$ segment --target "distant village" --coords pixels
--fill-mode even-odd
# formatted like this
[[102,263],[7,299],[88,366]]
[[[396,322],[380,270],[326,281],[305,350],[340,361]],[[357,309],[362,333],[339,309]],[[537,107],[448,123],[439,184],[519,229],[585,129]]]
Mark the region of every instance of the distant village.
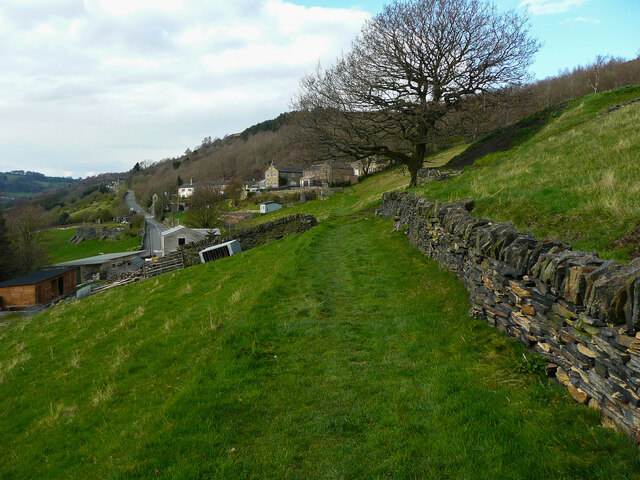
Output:
[[[326,188],[353,185],[357,183],[364,174],[360,162],[347,163],[336,161],[328,161],[305,168],[278,164],[271,162],[264,174],[264,179],[257,181],[243,181],[243,194],[245,198],[250,193],[255,193],[267,190],[290,190],[314,188]],[[178,198],[183,199],[191,197],[200,187],[218,187],[220,195],[224,193],[227,183],[224,179],[219,181],[183,184],[178,189]],[[369,174],[377,172],[388,166],[388,161],[375,160],[370,162]]]
[[[132,282],[184,267],[184,260],[176,260],[175,254],[188,245],[214,242],[199,252],[201,262],[205,263],[241,252],[240,244],[236,240],[218,244],[215,239],[221,237],[221,230],[217,228],[191,228],[178,224],[171,227],[151,219],[159,212],[159,219],[167,210],[188,212],[192,198],[200,189],[212,190],[220,195],[229,195],[229,188],[240,189],[239,200],[243,200],[250,196],[260,198],[260,214],[266,214],[284,208],[280,202],[266,200],[274,197],[262,194],[277,191],[291,193],[300,192],[301,198],[307,192],[317,189],[323,195],[328,195],[337,188],[356,184],[364,175],[378,172],[390,165],[388,161],[367,159],[367,172],[363,171],[361,162],[348,163],[336,161],[328,161],[303,168],[271,162],[265,170],[263,179],[257,181],[234,182],[226,180],[191,182],[180,185],[168,204],[160,204],[157,193],[153,198],[148,217],[142,246],[139,250],[98,255],[54,264],[42,270],[5,281],[0,283],[0,310],[29,310],[46,306],[74,295],[78,298],[115,286]],[[71,243],[77,243],[92,239],[105,237],[124,227],[79,227]],[[106,188],[116,191],[122,187],[122,178],[106,184]],[[157,232],[157,247],[150,239]],[[14,171],[15,175],[22,175],[21,171]]]

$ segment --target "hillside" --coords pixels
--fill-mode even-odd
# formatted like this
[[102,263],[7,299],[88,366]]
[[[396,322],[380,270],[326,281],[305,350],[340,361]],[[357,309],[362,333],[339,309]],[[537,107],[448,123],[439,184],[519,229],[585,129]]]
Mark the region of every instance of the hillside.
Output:
[[144,167],[139,170],[135,169],[127,174],[137,198],[144,204],[148,202],[154,192],[176,192],[179,181],[184,183],[236,178],[242,180],[263,179],[265,170],[271,161],[284,164],[305,165],[309,163],[308,156],[298,144],[290,124],[294,114],[283,114],[275,118],[252,126],[237,134],[229,135],[222,139],[205,138],[201,145],[187,149],[184,155],[176,158],[166,159]]
[[[501,221],[512,221],[519,230],[534,232],[538,237],[569,241],[578,249],[597,251],[604,257],[625,260],[640,255],[640,195],[640,172],[637,167],[640,156],[640,102],[628,103],[640,98],[640,85],[574,99],[563,109],[545,117],[543,124],[538,123],[536,128],[516,130],[507,141],[496,142],[496,133],[470,147],[481,152],[463,174],[450,180],[413,189],[427,198],[444,200],[471,197],[477,201],[474,215]],[[458,166],[463,154],[452,160],[451,165]]]
[[24,172],[19,174],[15,173],[5,172],[0,174],[0,202],[5,206],[9,205],[19,198],[32,197],[37,194],[58,188],[78,181],[71,178],[61,177],[49,177],[37,172]]
[[[0,457],[0,476],[10,478],[382,478],[626,478],[640,473],[640,454],[624,435],[601,427],[598,412],[574,403],[566,391],[538,374],[522,374],[524,348],[481,321],[468,319],[468,294],[458,280],[411,247],[389,221],[371,217],[381,192],[406,185],[408,178],[400,169],[377,175],[327,200],[317,200],[288,210],[314,213],[324,220],[318,227],[210,264],[193,267],[54,308],[27,320],[13,320],[0,328],[0,428],[5,454]],[[439,157],[444,161],[458,150]]]

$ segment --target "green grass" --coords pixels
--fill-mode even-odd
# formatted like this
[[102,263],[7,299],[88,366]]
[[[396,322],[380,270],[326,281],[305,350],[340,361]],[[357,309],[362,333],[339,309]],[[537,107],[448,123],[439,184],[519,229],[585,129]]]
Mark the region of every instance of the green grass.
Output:
[[[302,204],[284,208],[269,214],[259,215],[241,224],[239,228],[246,228],[289,215],[300,213],[315,215],[318,220],[324,220],[334,217],[338,217],[373,208],[381,202],[382,194],[386,192],[406,187],[409,182],[410,176],[404,167],[396,167],[391,169],[371,176],[362,180],[358,184],[346,188],[341,192],[330,195],[324,200],[315,200]],[[425,166],[436,167],[444,165],[454,156],[462,151],[466,146],[458,146],[435,154],[425,159]]]
[[[388,221],[360,215],[327,221],[312,230],[214,263],[190,268],[53,309],[31,319],[14,322],[0,330],[0,435],[4,441],[0,467],[1,478],[324,478],[420,478],[485,479],[630,478],[640,474],[640,453],[624,436],[600,426],[598,413],[574,403],[566,391],[539,376],[516,373],[525,349],[481,321],[469,319],[467,293],[457,279],[417,252]],[[277,259],[265,270],[264,259]]]
[[[468,295],[461,282],[415,250],[388,220],[370,217],[383,192],[405,186],[409,179],[399,168],[370,178],[340,194],[259,217],[261,222],[298,212],[315,214],[323,222],[316,228],[216,262],[186,269],[53,308],[37,316],[13,320],[0,328],[0,478],[306,478],[623,479],[640,477],[640,451],[624,435],[601,427],[599,413],[574,402],[565,390],[536,373],[541,367],[521,346],[481,321],[468,318]],[[602,245],[601,222],[613,228],[617,221],[593,214],[610,202],[620,215],[633,204],[638,180],[629,156],[637,152],[637,106],[628,107],[597,120],[593,116],[613,103],[640,95],[640,89],[583,98],[515,149],[486,156],[459,178],[415,190],[433,198],[477,197],[479,213],[558,236],[568,232],[586,245]],[[443,163],[460,151],[458,147],[438,157]],[[607,158],[595,169],[598,154]],[[558,214],[565,220],[548,224]]]
[[142,238],[138,236],[136,237],[124,236],[120,239],[116,240],[86,240],[76,245],[70,244],[69,241],[75,234],[76,228],[67,228],[69,229],[53,230],[46,233],[45,238],[45,245],[49,253],[50,263],[54,264],[97,255],[101,253],[115,253],[139,250],[141,246]]
[[465,170],[464,175],[413,190],[431,199],[449,200],[465,197],[477,199],[474,215],[487,217],[499,221],[512,221],[521,231],[532,231],[540,238],[558,239],[571,242],[576,248],[599,252],[604,257],[625,260],[631,248],[613,248],[612,243],[618,238],[633,231],[640,220],[640,171],[637,166],[640,155],[640,102],[597,118],[597,114],[606,112],[608,108],[640,97],[640,85],[586,97],[570,102],[566,109],[532,137],[511,149],[487,155]]

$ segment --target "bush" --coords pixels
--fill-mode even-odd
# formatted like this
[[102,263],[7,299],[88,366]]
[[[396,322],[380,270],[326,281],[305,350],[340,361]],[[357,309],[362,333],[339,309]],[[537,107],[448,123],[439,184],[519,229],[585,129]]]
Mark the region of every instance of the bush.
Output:
[[58,224],[61,225],[65,225],[71,223],[71,217],[69,213],[67,212],[63,212],[59,215],[58,220]]
[[544,375],[547,362],[544,358],[538,355],[534,354],[529,355],[528,358],[523,352],[522,358],[518,358],[518,363],[515,368],[516,372],[521,373],[535,374],[539,374]]
[[134,214],[131,218],[130,222],[131,226],[131,229],[135,231],[136,232],[140,229],[144,227],[145,220],[143,215],[139,214]]

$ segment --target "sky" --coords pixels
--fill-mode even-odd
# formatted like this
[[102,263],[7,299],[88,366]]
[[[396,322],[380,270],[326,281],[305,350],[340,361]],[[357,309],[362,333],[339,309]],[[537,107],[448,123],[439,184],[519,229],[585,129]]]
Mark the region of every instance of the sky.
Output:
[[[0,0],[0,171],[31,170],[51,175],[82,177],[99,173],[127,171],[138,161],[154,161],[181,155],[185,150],[199,145],[204,137],[224,137],[290,109],[290,100],[302,75],[313,71],[318,62],[326,66],[346,48],[366,20],[382,10],[384,0]],[[512,9],[529,15],[533,33],[543,44],[531,71],[539,79],[591,62],[599,54],[631,59],[640,55],[640,0],[494,0],[500,10]]]

